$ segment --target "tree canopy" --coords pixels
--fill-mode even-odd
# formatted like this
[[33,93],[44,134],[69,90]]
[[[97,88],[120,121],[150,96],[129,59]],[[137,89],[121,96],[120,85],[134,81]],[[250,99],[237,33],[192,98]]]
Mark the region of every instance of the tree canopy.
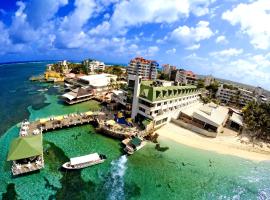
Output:
[[263,103],[259,104],[258,102],[252,101],[247,104],[243,109],[243,117],[246,128],[249,132],[251,136],[269,140],[270,136],[270,104],[268,103]]

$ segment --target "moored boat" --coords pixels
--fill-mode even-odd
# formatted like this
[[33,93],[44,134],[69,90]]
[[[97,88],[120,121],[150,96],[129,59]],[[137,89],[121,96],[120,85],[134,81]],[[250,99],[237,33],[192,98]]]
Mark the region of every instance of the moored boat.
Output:
[[145,147],[146,142],[141,139],[138,137],[134,137],[130,139],[128,138],[122,141],[122,142],[125,146],[124,150],[127,154],[131,155],[136,151],[137,151],[143,147],[144,145]]
[[98,164],[102,163],[106,160],[106,156],[102,154],[94,153],[92,154],[90,154],[78,157],[70,158],[70,161],[63,164],[62,167],[66,169],[80,169],[84,168]]

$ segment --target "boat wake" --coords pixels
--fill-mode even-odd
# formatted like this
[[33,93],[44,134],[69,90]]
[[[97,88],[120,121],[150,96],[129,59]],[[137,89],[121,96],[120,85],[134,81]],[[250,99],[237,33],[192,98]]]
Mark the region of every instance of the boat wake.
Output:
[[127,162],[127,157],[128,156],[124,155],[119,158],[119,159],[112,161],[111,166],[111,171],[107,181],[106,182],[105,187],[108,192],[107,200],[121,200],[125,199],[124,186],[124,178],[125,172],[127,168],[126,164]]

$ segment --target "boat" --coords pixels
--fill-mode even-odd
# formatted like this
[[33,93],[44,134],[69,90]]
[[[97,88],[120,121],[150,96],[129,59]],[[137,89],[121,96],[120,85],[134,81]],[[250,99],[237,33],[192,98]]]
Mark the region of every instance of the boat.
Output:
[[139,150],[146,145],[146,144],[147,143],[138,137],[134,137],[132,138],[128,138],[122,141],[122,142],[125,146],[124,150],[127,154],[132,155],[134,152]]
[[48,89],[46,87],[45,89],[40,89],[36,91],[43,92],[48,91]]
[[80,169],[84,168],[98,164],[102,163],[106,160],[106,156],[102,154],[94,153],[92,154],[90,154],[78,157],[70,158],[70,161],[63,164],[62,167],[66,169]]

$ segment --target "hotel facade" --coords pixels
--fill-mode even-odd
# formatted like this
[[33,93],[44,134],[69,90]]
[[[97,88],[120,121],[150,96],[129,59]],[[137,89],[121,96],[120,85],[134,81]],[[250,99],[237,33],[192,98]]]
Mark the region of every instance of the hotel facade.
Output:
[[197,76],[191,71],[187,71],[182,69],[179,69],[171,71],[170,79],[175,82],[181,83],[186,85],[188,84],[192,84],[192,85],[196,84],[197,80]]
[[103,70],[101,71],[105,70],[105,66],[104,62],[102,62],[95,60],[87,59],[83,61],[82,64],[86,66],[89,70],[90,72],[94,72],[98,70]]
[[172,82],[164,81],[156,80],[158,81],[142,81],[142,77],[136,76],[133,96],[132,107],[132,118],[145,118],[150,119],[153,123],[155,128],[163,125],[169,122],[172,118],[177,119],[182,109],[184,109],[196,103],[200,100],[200,93],[196,86],[182,86],[176,85]]
[[229,88],[223,85],[221,85],[218,89],[217,94],[216,92],[216,97],[221,100],[222,103],[238,104],[241,106],[245,106],[248,102],[252,101],[256,101],[256,99],[252,91],[247,90],[240,88],[235,87]]
[[135,57],[137,58],[132,59],[129,64],[127,69],[127,73],[130,75],[137,75],[142,77],[142,80],[155,80],[157,77],[157,69],[159,65],[156,61],[152,60],[148,60],[141,57]]

